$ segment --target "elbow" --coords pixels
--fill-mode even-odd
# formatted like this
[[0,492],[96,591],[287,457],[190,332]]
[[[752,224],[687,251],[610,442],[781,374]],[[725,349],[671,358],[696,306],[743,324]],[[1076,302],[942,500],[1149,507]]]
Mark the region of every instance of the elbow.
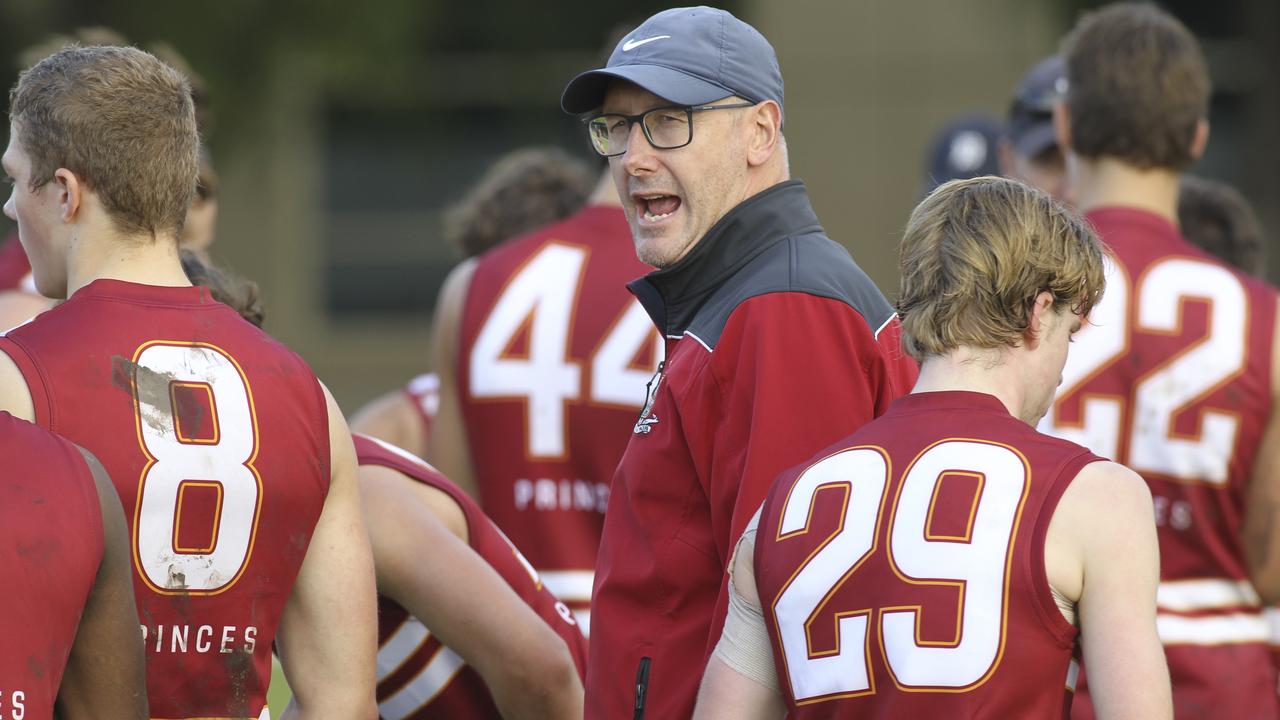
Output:
[[583,685],[576,666],[566,647],[559,642],[558,652],[541,654],[536,658],[508,665],[502,688],[491,687],[505,718],[558,718],[581,717],[583,712]]
[[1263,605],[1268,606],[1272,606],[1280,604],[1280,578],[1276,577],[1276,573],[1265,574],[1254,571],[1252,574],[1252,582]]

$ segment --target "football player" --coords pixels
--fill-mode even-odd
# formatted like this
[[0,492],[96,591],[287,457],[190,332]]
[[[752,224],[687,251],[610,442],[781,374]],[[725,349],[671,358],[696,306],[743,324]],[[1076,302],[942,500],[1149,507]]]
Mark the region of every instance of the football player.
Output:
[[130,522],[136,598],[146,656],[150,713],[163,718],[256,717],[265,712],[272,644],[278,646],[300,717],[374,718],[375,598],[373,568],[359,509],[354,449],[338,406],[300,358],[191,284],[181,270],[177,238],[196,190],[199,144],[190,89],[184,77],[146,52],[131,48],[96,46],[64,48],[23,72],[11,95],[11,133],[2,166],[15,183],[4,212],[16,222],[41,295],[68,300],[0,339],[0,407],[64,435],[95,453],[110,473]]

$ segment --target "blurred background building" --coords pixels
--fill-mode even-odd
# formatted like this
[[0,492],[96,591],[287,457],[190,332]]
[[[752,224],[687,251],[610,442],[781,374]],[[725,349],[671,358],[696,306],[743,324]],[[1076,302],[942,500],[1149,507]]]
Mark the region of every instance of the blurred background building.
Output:
[[[0,0],[0,56],[7,87],[17,78],[20,51],[52,34],[87,26],[109,26],[142,47],[162,40],[178,49],[205,81],[214,116],[205,137],[219,172],[220,220],[213,255],[262,285],[268,330],[304,354],[347,410],[427,369],[430,315],[439,285],[457,257],[441,239],[440,211],[464,192],[493,160],[520,145],[557,144],[595,163],[580,124],[558,111],[559,91],[575,72],[596,66],[605,37],[618,22],[635,22],[672,4],[659,2],[371,0],[359,4],[341,0],[227,0],[197,4],[128,0]],[[1018,79],[1034,62],[1051,53],[1080,11],[1101,3],[1076,0],[798,0],[792,3],[741,0],[718,4],[757,26],[777,48],[786,83],[786,125],[793,175],[805,180],[830,236],[844,243],[891,298],[896,290],[896,243],[918,194],[933,133],[956,116],[979,113],[1002,117]],[[1273,244],[1280,227],[1280,4],[1272,0],[1174,1],[1163,3],[1201,37],[1215,85],[1209,154],[1192,170],[1234,184],[1255,204]],[[1268,277],[1280,281],[1280,263],[1274,263]]]

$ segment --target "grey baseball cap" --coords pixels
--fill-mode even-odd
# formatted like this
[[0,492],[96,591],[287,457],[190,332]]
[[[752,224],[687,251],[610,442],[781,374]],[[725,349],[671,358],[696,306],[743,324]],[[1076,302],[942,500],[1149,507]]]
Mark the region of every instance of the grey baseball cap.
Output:
[[652,16],[620,41],[604,67],[579,74],[567,84],[560,103],[565,112],[576,114],[590,111],[601,107],[609,81],[616,78],[629,81],[677,105],[700,105],[734,95],[756,103],[771,99],[783,105],[783,81],[774,50],[770,44],[757,30],[724,10],[700,6],[665,10]]

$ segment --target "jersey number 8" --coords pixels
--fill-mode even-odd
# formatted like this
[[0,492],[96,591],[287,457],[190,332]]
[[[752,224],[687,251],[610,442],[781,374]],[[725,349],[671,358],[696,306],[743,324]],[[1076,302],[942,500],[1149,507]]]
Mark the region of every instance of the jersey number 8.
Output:
[[261,479],[252,464],[257,454],[257,426],[251,391],[237,363],[221,349],[206,344],[157,341],[140,346],[134,357],[135,410],[139,442],[148,460],[141,477],[133,526],[135,565],[150,589],[161,594],[213,595],[229,589],[243,572],[251,555],[260,511]]

